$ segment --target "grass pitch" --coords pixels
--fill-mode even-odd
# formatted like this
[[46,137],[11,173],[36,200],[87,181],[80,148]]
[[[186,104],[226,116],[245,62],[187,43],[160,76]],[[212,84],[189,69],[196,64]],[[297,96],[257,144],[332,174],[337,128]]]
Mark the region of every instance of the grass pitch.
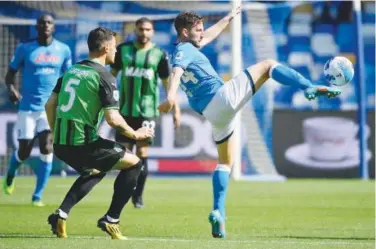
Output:
[[195,179],[176,179],[152,178],[148,181],[145,196],[146,209],[137,210],[128,204],[121,217],[121,231],[130,239],[126,241],[113,241],[96,227],[96,220],[106,212],[111,199],[114,177],[107,177],[81,202],[72,210],[67,225],[69,239],[64,240],[53,237],[46,222],[48,215],[56,209],[75,178],[51,178],[43,200],[49,205],[42,208],[31,207],[31,196],[34,186],[34,177],[18,177],[16,181],[16,190],[12,197],[0,193],[0,249],[67,248],[104,248],[151,249],[156,248],[171,249],[190,248],[194,249],[219,248],[275,249],[346,248],[375,248],[375,207],[374,182],[364,182],[356,180],[290,180],[284,183],[244,182],[231,182],[227,200],[227,236],[226,240],[211,239],[210,228],[207,217],[211,209],[211,178]]

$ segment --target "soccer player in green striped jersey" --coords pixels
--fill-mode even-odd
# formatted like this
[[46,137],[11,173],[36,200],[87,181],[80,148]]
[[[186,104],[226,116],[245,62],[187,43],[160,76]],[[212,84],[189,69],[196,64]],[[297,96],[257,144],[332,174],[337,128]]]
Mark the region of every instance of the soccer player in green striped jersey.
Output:
[[[119,71],[122,71],[120,85],[120,112],[127,122],[133,129],[137,129],[143,126],[155,127],[155,119],[159,114],[157,107],[159,103],[159,96],[158,79],[159,77],[167,90],[169,71],[168,55],[151,42],[154,33],[153,22],[149,19],[144,17],[139,19],[135,23],[135,29],[136,41],[124,43],[118,46],[115,58],[115,63],[111,65],[111,72],[116,77]],[[140,158],[143,163],[143,170],[141,171],[135,191],[132,197],[132,202],[136,208],[144,208],[142,196],[148,172],[148,148],[152,141],[136,141],[117,132],[116,135],[116,141],[124,144],[128,149],[133,150],[134,145],[136,145],[136,153]],[[180,123],[180,109],[177,104],[175,110],[173,117],[175,127],[178,127]]]
[[101,181],[109,170],[121,170],[114,183],[114,191],[111,204],[106,214],[98,220],[97,226],[110,235],[114,239],[125,239],[119,228],[119,219],[121,211],[131,197],[141,170],[142,164],[139,158],[124,148],[121,144],[99,137],[98,128],[103,116],[109,125],[115,128],[122,134],[137,140],[152,138],[154,130],[144,127],[135,131],[128,125],[121,116],[118,109],[118,100],[119,96],[116,84],[116,79],[106,70],[105,65],[113,63],[116,51],[115,32],[100,27],[91,31],[88,36],[89,58],[76,64],[59,79],[46,105],[46,111],[49,124],[54,133],[54,151],[56,156],[76,170],[80,175],[71,188],[58,209],[48,217],[48,222],[51,226],[52,232],[61,238],[66,238],[66,220],[71,209],[76,204],[89,193],[94,186]]

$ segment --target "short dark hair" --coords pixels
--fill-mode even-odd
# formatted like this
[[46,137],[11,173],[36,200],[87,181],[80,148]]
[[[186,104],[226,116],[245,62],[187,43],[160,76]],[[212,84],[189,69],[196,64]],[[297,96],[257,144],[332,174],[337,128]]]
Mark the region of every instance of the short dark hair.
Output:
[[181,13],[175,18],[174,25],[178,35],[179,36],[184,28],[188,29],[189,30],[194,26],[198,24],[196,23],[202,22],[203,18],[201,16],[194,12],[190,11],[186,12],[183,12]]
[[152,20],[146,17],[143,17],[139,18],[137,21],[136,19],[135,25],[137,26],[144,23],[150,23],[154,28],[154,24]]
[[90,52],[97,52],[101,50],[105,42],[111,41],[112,37],[114,37],[116,36],[116,32],[113,31],[103,27],[98,27],[97,29],[91,30],[88,36],[87,42],[88,46]]

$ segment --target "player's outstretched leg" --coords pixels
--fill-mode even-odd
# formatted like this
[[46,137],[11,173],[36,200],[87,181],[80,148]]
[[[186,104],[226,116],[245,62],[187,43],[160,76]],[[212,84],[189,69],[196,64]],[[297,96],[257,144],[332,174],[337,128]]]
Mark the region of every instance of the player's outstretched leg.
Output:
[[303,90],[307,99],[310,100],[314,99],[319,96],[326,96],[329,98],[338,96],[341,92],[339,89],[322,85],[315,85],[311,83],[308,79],[304,78],[301,74],[294,70],[290,68],[276,62],[272,60],[266,60],[266,64],[267,63],[272,66],[269,72],[269,76],[280,83],[284,85],[289,85]]
[[316,85],[312,84],[312,82],[305,78],[298,72],[271,59],[267,59],[249,67],[247,69],[250,74],[255,85],[255,91],[257,91],[270,77],[281,84],[298,88],[304,91],[305,96],[309,101],[319,96],[326,96],[329,98],[338,96],[341,92],[340,90],[335,88],[322,85]]
[[22,162],[23,161],[19,159],[18,154],[18,150],[14,150],[9,161],[9,164],[7,173],[3,180],[3,190],[6,195],[12,195],[14,190],[15,185],[15,181],[14,179],[17,173],[18,168],[21,166]]
[[[121,234],[119,223],[120,221],[120,215],[124,207],[131,197],[136,186],[137,182],[142,166],[142,162],[136,156],[132,154],[128,154],[128,160],[124,158],[125,159],[123,162],[119,162],[116,166],[120,171],[114,183],[114,191],[111,204],[106,214],[98,220],[97,225],[100,229],[110,235],[112,239],[119,240],[126,240],[127,238]],[[138,162],[129,167],[129,161]]]

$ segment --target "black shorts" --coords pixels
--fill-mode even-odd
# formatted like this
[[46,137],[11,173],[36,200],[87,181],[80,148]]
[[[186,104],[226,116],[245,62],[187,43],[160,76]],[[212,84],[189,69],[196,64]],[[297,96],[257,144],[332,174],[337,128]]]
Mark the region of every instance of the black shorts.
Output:
[[125,153],[130,153],[125,147],[120,144],[110,140],[100,138],[91,144],[76,146],[66,145],[62,145],[54,144],[54,154],[60,159],[76,170],[78,173],[82,174],[85,170],[90,169],[96,169],[102,172],[106,172],[112,169],[119,160],[124,157]]
[[[123,117],[127,123],[132,129],[136,130],[140,128],[141,128],[144,121],[150,122],[154,122],[155,125],[155,123],[154,119],[150,118],[136,117],[124,117],[123,115]],[[115,138],[117,142],[123,143],[136,144],[136,140],[130,138],[121,134],[117,131],[116,130]],[[151,145],[153,141],[152,139],[148,139],[148,144]]]

